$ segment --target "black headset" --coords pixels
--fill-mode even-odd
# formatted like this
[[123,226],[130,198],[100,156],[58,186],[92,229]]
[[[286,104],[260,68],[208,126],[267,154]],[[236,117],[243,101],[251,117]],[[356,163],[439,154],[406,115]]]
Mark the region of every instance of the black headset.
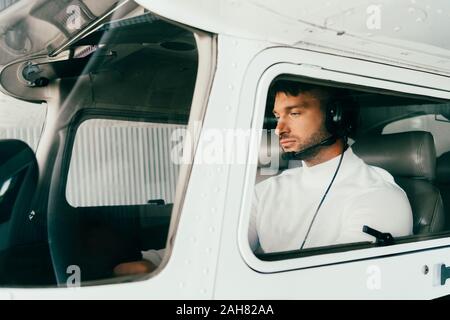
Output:
[[355,116],[357,116],[356,111],[353,105],[350,101],[332,101],[327,104],[325,118],[325,126],[328,132],[332,135],[338,137],[347,137],[352,134],[354,130]]

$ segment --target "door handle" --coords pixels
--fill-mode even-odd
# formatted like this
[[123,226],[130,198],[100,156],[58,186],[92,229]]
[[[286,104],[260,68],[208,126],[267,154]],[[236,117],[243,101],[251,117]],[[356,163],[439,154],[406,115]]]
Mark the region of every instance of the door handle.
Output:
[[449,278],[450,278],[450,267],[446,267],[446,265],[445,264],[441,264],[441,285],[445,285],[446,280]]

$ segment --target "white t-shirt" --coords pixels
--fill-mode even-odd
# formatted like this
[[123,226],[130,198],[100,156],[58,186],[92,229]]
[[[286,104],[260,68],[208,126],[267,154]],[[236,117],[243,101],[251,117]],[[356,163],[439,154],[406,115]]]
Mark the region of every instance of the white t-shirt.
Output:
[[[375,241],[374,237],[362,232],[362,227],[366,225],[379,231],[391,233],[395,237],[412,235],[413,220],[411,208],[405,192],[395,183],[393,177],[384,169],[367,165],[348,148],[344,154],[340,169],[318,213],[304,247],[308,248],[364,241]],[[337,168],[340,155],[328,161],[311,167],[305,166],[287,170],[277,176],[268,179],[256,185],[255,190],[249,232],[249,242],[253,251],[278,252],[300,249],[314,214]]]

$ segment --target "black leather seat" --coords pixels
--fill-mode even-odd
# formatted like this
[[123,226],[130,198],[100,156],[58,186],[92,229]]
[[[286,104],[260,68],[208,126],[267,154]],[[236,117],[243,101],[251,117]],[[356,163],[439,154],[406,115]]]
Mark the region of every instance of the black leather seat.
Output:
[[22,141],[12,140],[0,140],[0,286],[35,286],[50,285],[55,283],[45,226],[42,222],[45,217],[33,214],[32,209],[33,199],[36,193],[38,177],[38,165],[34,153],[28,145]]
[[450,218],[448,218],[450,215],[450,152],[446,152],[440,156],[437,160],[436,171],[436,182],[441,194],[443,201],[444,209],[446,217],[446,224],[445,229],[450,231]]
[[414,222],[413,229],[414,234],[420,234],[443,231],[445,228],[445,214],[443,208],[443,203],[439,189],[434,185],[436,166],[436,153],[433,136],[428,132],[414,131],[408,132],[375,136],[371,136],[358,139],[352,147],[354,153],[363,159],[367,164],[383,168],[392,174],[396,182],[406,193],[410,202],[413,213]]
[[14,140],[0,140],[0,251],[7,250],[17,246],[27,244],[33,239],[32,234],[32,221],[29,217],[31,210],[31,205],[36,189],[38,177],[38,165],[34,153],[27,144],[19,140]]

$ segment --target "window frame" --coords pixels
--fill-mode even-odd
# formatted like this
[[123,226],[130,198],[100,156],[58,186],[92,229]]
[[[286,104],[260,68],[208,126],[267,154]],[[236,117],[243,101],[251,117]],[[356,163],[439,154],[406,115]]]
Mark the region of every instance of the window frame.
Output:
[[[267,67],[259,66],[261,71],[258,75],[251,74],[258,79],[253,104],[251,131],[259,133],[253,134],[250,141],[248,163],[245,174],[244,192],[241,199],[239,228],[238,233],[238,242],[241,255],[248,266],[255,271],[263,273],[275,273],[293,270],[322,267],[324,266],[378,258],[446,247],[450,247],[450,232],[446,232],[447,237],[434,237],[412,236],[423,238],[418,241],[402,243],[386,247],[376,247],[372,245],[354,250],[338,252],[321,248],[308,250],[311,254],[300,255],[297,251],[281,260],[263,259],[253,253],[248,242],[248,229],[250,218],[251,206],[259,153],[268,89],[274,79],[282,75],[290,75],[301,79],[309,78],[320,83],[331,81],[345,87],[357,87],[402,94],[406,96],[450,100],[450,91],[445,89],[445,82],[440,80],[450,80],[439,75],[383,64],[346,57],[342,57],[290,48],[273,48],[267,50],[258,63],[267,63]],[[409,83],[401,82],[398,78],[411,79],[407,77],[408,73],[417,73],[422,76],[422,83],[428,77],[432,79],[431,83],[436,85],[436,88],[421,86],[419,80]],[[271,50],[274,55],[273,60],[284,61],[270,64],[267,55]],[[383,77],[379,76],[387,68],[392,70]],[[349,246],[360,247],[360,244],[341,245],[343,249]],[[347,70],[358,70],[351,73]],[[355,69],[359,66],[366,68]],[[314,61],[314,65],[307,63]],[[316,255],[311,253],[318,251]]]

